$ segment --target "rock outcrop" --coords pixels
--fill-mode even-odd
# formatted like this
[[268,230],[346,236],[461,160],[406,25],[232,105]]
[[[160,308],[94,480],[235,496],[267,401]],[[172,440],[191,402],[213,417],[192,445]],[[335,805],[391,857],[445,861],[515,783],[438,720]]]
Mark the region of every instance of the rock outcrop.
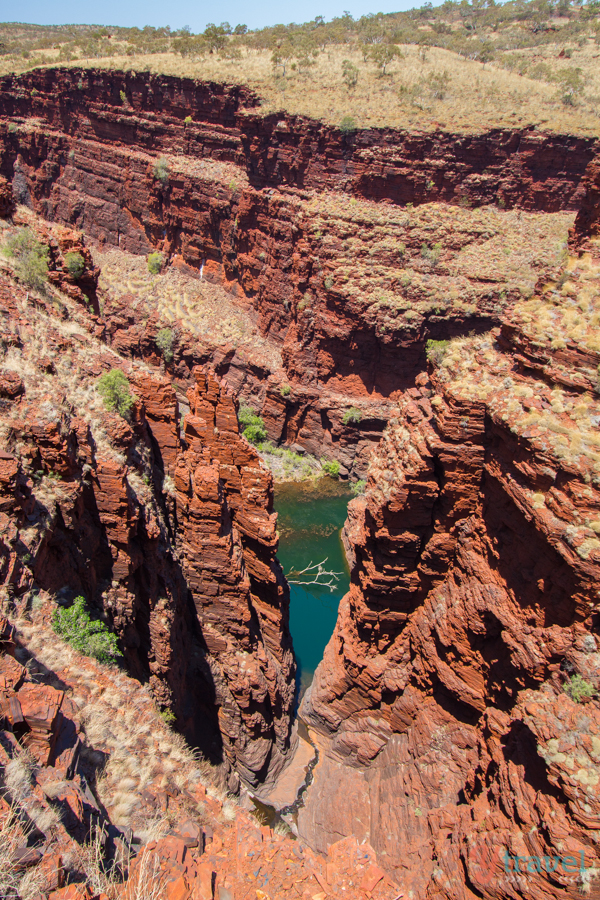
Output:
[[[72,293],[33,297],[4,276],[0,277],[0,308],[8,351],[1,377],[3,444],[0,466],[2,543],[0,576],[6,594],[19,603],[34,589],[67,599],[80,594],[104,616],[118,634],[130,673],[151,686],[156,702],[175,716],[181,731],[213,761],[224,764],[232,790],[238,789],[240,775],[249,783],[268,781],[283,767],[290,745],[295,666],[288,626],[288,591],[276,557],[277,544],[271,475],[239,431],[234,400],[214,376],[196,368],[182,435],[176,393],[169,378],[132,365],[109,350],[97,336],[97,321]],[[128,419],[107,410],[94,387],[100,374],[121,367],[136,398]],[[57,246],[65,234],[58,228]],[[68,246],[80,246],[67,235]]]
[[[0,872],[0,889],[5,896],[35,895],[40,900],[128,900],[159,895],[184,900],[220,900],[233,896],[280,896],[331,893],[358,900],[368,891],[373,900],[393,900],[398,890],[375,861],[373,849],[352,838],[337,842],[323,858],[303,843],[261,824],[253,813],[232,802],[214,782],[215,771],[197,761],[181,739],[163,721],[147,689],[118,670],[82,656],[56,638],[48,623],[55,604],[45,599],[21,618],[16,629],[0,614],[0,822],[3,866]],[[34,728],[47,734],[37,749],[31,740]],[[48,735],[54,735],[53,751],[48,755]]]
[[[574,226],[570,234],[570,242],[574,250],[591,249],[595,246],[597,256],[597,239],[600,234],[600,159],[596,158],[587,167],[582,184],[584,193]],[[596,238],[594,243],[591,239]]]
[[[320,760],[299,815],[299,832],[320,850],[347,833],[369,841],[403,890],[415,897],[559,897],[588,883],[597,869],[598,763],[600,717],[597,603],[600,566],[597,424],[600,410],[595,392],[599,356],[592,325],[598,306],[598,268],[574,259],[561,282],[548,284],[527,304],[517,305],[498,345],[497,333],[437,347],[437,363],[402,400],[372,459],[366,495],[351,502],[345,536],[352,565],[352,585],[341,605],[337,626],[301,708],[320,748]],[[574,334],[562,296],[578,297],[585,327]]]

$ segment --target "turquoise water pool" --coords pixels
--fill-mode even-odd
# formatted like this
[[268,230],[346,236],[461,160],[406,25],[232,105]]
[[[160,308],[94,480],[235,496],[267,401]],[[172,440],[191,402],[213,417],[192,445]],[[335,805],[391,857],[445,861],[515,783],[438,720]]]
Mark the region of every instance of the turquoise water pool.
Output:
[[333,591],[323,586],[291,584],[290,627],[299,668],[300,691],[302,695],[311,680],[336,623],[339,601],[349,588],[349,573],[342,546],[340,532],[346,518],[347,505],[352,496],[348,486],[327,477],[318,481],[275,485],[275,508],[279,515],[278,526],[280,537],[278,556],[287,576],[291,569],[298,571],[309,565],[321,562],[327,558],[324,568],[341,573]]

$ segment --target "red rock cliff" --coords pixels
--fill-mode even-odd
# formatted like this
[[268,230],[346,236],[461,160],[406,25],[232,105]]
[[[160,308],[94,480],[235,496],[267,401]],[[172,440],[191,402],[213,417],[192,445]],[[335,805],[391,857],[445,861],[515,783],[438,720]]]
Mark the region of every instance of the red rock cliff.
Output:
[[[15,198],[49,219],[83,228],[93,240],[139,254],[158,248],[172,261],[183,261],[255,307],[261,332],[283,343],[284,378],[298,388],[315,388],[310,396],[300,392],[282,404],[278,388],[262,399],[271,439],[299,443],[309,452],[339,459],[363,475],[369,449],[379,437],[389,410],[377,407],[364,410],[364,433],[343,427],[343,413],[353,398],[379,401],[408,388],[424,364],[424,341],[490,327],[519,295],[504,274],[466,260],[470,246],[479,241],[502,241],[503,228],[529,230],[499,210],[469,217],[468,207],[493,204],[526,210],[558,213],[577,208],[582,195],[581,177],[598,148],[594,140],[536,132],[492,132],[480,135],[424,134],[371,130],[348,136],[333,127],[299,117],[259,115],[257,98],[249,89],[154,75],[71,69],[54,69],[0,78],[0,173],[12,181]],[[538,234],[530,257],[539,269],[544,267]],[[433,205],[421,213],[405,210],[408,203]],[[154,166],[164,155],[167,171],[158,179]],[[544,246],[556,246],[555,236],[546,235]]]
[[[573,332],[557,284],[548,284],[538,296],[516,308],[507,329],[512,340],[504,353],[493,336],[465,339],[441,351],[430,381],[423,375],[401,403],[372,459],[366,495],[351,502],[345,536],[352,564],[352,588],[341,604],[337,627],[300,710],[314,730],[321,756],[299,817],[300,833],[320,849],[348,832],[369,841],[405,892],[416,898],[561,897],[591,879],[598,862],[600,707],[596,698],[584,705],[572,685],[584,682],[597,699],[599,668],[597,607],[600,564],[597,428],[599,408],[594,388],[599,354],[593,330]],[[578,297],[584,321],[591,324],[598,310],[598,271],[584,259],[572,262],[563,296]],[[534,859],[559,859],[565,854],[576,856],[579,865],[548,874]],[[534,860],[523,877],[516,873],[514,859],[519,856]],[[526,349],[534,345],[538,365]]]
[[[239,432],[234,401],[214,376],[197,368],[182,439],[177,398],[170,379],[121,358],[94,336],[97,326],[88,312],[66,294],[32,295],[1,275],[0,308],[5,353],[0,378],[2,432],[0,577],[6,595],[19,605],[40,590],[66,599],[80,593],[101,612],[118,634],[130,673],[150,684],[158,705],[174,712],[181,731],[215,762],[223,762],[232,790],[238,786],[240,774],[249,784],[270,779],[283,766],[289,746],[295,668],[288,627],[288,590],[275,555],[277,546],[271,475]],[[105,409],[95,388],[99,374],[118,367],[125,370],[136,401],[129,420]]]

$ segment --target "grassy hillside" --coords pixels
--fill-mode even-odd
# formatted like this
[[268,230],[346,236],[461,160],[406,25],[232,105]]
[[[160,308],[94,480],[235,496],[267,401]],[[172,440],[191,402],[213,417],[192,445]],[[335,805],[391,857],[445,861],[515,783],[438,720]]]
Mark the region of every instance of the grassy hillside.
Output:
[[319,18],[303,25],[277,26],[249,33],[244,26],[209,26],[202,35],[153,28],[131,29],[78,26],[47,27],[12,24],[0,25],[0,73],[19,72],[40,65],[73,64],[139,69],[249,84],[261,95],[265,111],[283,109],[347,127],[397,127],[477,131],[496,126],[535,125],[543,129],[597,135],[600,128],[600,0],[592,0],[582,5],[561,0],[512,0],[502,5],[447,1],[440,7],[354,19],[348,15],[326,23]]

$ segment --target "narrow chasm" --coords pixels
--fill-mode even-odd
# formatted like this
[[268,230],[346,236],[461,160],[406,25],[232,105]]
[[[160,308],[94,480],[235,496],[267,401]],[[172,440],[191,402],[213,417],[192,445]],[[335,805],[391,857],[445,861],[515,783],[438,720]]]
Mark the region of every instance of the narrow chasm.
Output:
[[348,485],[327,478],[317,480],[276,484],[274,504],[278,517],[279,546],[278,555],[290,586],[290,627],[297,664],[297,681],[300,700],[310,684],[316,668],[333,633],[338,614],[339,603],[349,588],[349,571],[341,536],[342,528],[346,520],[348,503],[353,495]]
[[430,132],[342,128],[296,115],[267,113],[250,88],[156,74],[73,67],[0,76],[0,866],[13,874],[1,896],[69,900],[165,897],[208,900],[346,897],[350,900],[507,900],[585,895],[600,873],[600,168],[598,139],[527,127],[462,134],[439,124]]

